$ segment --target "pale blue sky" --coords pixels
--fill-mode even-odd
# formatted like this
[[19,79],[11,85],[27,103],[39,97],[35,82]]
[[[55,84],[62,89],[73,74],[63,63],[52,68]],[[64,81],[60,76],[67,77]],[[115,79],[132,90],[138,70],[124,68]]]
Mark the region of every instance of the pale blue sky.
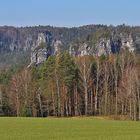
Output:
[[43,25],[65,26],[70,27],[74,26],[78,26],[90,24],[111,24],[115,25],[119,24],[123,24],[123,23],[131,25],[140,25],[140,0],[0,0],[0,25],[24,26]]

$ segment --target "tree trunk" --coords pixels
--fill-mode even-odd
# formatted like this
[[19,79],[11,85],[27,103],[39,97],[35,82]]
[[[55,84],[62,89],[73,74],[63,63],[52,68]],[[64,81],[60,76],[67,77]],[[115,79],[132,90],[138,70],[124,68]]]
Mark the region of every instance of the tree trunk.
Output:
[[96,79],[96,85],[95,98],[95,103],[94,110],[95,110],[94,114],[96,115],[97,111],[98,97],[98,93],[99,85],[99,67],[100,69],[99,64],[99,59],[97,57],[97,66]]
[[75,116],[78,116],[78,96],[77,89],[77,85],[76,83],[74,89],[74,93],[75,97],[74,95],[74,100],[75,106],[74,104],[75,112]]
[[91,88],[91,98],[90,96],[91,100],[91,114],[92,116],[94,112],[93,109],[93,90]]
[[86,117],[88,113],[88,94],[86,86],[85,88],[85,113]]
[[130,98],[129,105],[129,111],[130,109],[129,114],[130,118],[132,118],[132,102]]
[[105,78],[104,81],[105,79],[104,83],[105,95],[105,110],[104,108],[105,112],[105,115],[109,114],[108,113],[108,81],[109,77],[108,72],[108,66],[106,62],[105,64],[105,71],[104,76],[105,74]]
[[55,68],[55,72],[56,86],[57,92],[57,96],[58,102],[57,100],[58,104],[58,116],[61,116],[61,108],[60,97],[60,93],[59,82],[56,70]]
[[52,104],[53,108],[53,116],[56,116],[55,104],[55,100],[54,93],[53,84],[52,87],[52,102],[53,106]]
[[134,100],[133,105],[134,110],[133,113],[134,111],[133,118],[135,122],[137,119],[136,106],[137,102],[136,104],[136,100]]
[[[41,117],[43,117],[43,113],[42,102],[40,93],[38,93],[38,101],[39,101],[40,113]],[[40,91],[39,90],[39,92],[40,92]]]
[[85,97],[85,113],[86,117],[88,113],[88,95],[87,82],[86,72],[86,68],[85,61],[84,62],[84,83]]
[[140,122],[140,96],[139,89],[137,87],[138,97],[138,119]]
[[16,113],[18,118],[20,115],[20,106],[19,97],[19,93],[17,92],[19,92],[17,88],[16,91]]
[[115,103],[115,114],[117,117],[118,113],[118,76],[116,74],[115,79],[115,96],[116,94]]

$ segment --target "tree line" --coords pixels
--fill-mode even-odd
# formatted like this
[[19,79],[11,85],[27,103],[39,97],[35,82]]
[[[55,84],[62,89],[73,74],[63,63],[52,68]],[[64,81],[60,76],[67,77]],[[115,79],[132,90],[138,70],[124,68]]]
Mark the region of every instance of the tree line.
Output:
[[55,56],[51,56],[42,64],[37,66],[33,66],[29,69],[22,69],[15,72],[17,73],[12,73],[8,78],[9,71],[4,75],[1,71],[0,76],[0,114],[4,116],[23,116],[44,117],[51,116],[58,117],[81,116],[83,115],[88,116],[111,116],[118,117],[123,116],[130,119],[135,120],[140,120],[140,59],[139,55],[132,53],[126,51],[119,54],[111,54],[107,56],[88,56],[74,57],[66,53],[62,53]]

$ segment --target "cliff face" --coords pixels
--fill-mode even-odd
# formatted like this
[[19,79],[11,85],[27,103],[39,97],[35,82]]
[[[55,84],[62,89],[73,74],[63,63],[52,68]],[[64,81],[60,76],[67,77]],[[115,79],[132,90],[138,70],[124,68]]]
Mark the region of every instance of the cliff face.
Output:
[[62,46],[62,42],[59,40],[54,40],[52,36],[51,32],[47,31],[46,32],[40,33],[39,32],[37,40],[31,48],[31,62],[28,67],[30,67],[33,63],[37,65],[45,61],[49,56],[54,55],[55,55],[60,52],[61,46]]
[[99,25],[88,25],[90,26],[85,26],[77,28],[64,28],[48,26],[42,26],[28,27],[24,27],[18,28],[6,26],[0,27],[0,53],[3,52],[18,51],[20,50],[27,51],[31,49],[31,47],[36,46],[33,44],[36,44],[38,38],[38,34],[41,33],[43,33],[47,31],[51,32],[52,36],[53,36],[53,40],[60,40],[64,43],[62,44],[68,44],[72,41],[82,37],[84,38],[85,37],[89,34],[94,32],[99,28],[103,26]]
[[34,63],[39,64],[46,60],[52,53],[52,36],[50,32],[45,32],[43,33],[39,33],[38,36],[37,40],[33,46],[31,48],[31,64]]
[[[17,28],[11,27],[0,27],[0,52],[1,56],[8,52],[9,53],[16,52],[16,54],[19,52],[24,52],[24,53],[28,52],[31,61],[29,66],[34,63],[39,64],[46,60],[50,55],[55,55],[60,52],[64,51],[69,53],[74,56],[93,55],[99,55],[97,56],[106,55],[112,53],[119,53],[119,52],[127,49],[128,51],[133,52],[133,51],[140,52],[140,27],[127,27],[125,26],[109,27],[101,25],[91,25],[89,26],[85,26],[77,28],[60,28],[47,26],[45,27],[42,26],[36,27]],[[16,60],[18,61],[18,59],[25,59],[20,57]],[[1,58],[1,63],[5,63]]]
[[[98,39],[100,40],[96,40],[96,43],[91,41],[95,41],[93,37],[92,40],[84,41],[83,43],[79,44],[80,43],[70,44],[66,51],[70,53],[68,54],[75,56],[94,55],[98,55],[98,56],[111,54],[112,53],[118,53],[122,51],[127,50],[131,52],[133,52],[135,51],[134,40],[133,40],[131,35],[123,36],[125,35],[121,35],[119,36],[102,37]],[[51,33],[47,31],[48,32],[40,33],[38,34],[38,38],[33,47],[32,45],[31,52],[31,62],[29,66],[33,64],[34,63],[37,65],[45,61],[49,56],[54,55],[65,50],[61,50],[62,46],[63,46],[62,41],[58,40],[53,40],[52,34]]]
[[24,31],[23,33],[23,31],[13,27],[0,27],[0,53],[5,52],[9,52],[18,51],[22,50],[25,51],[30,49],[34,42],[34,40],[33,36],[30,35],[32,34],[28,34]]
[[[127,50],[131,52],[137,51],[134,40],[133,40],[131,35],[127,36],[129,37],[121,36],[118,37],[120,38],[116,38],[113,36],[109,38],[104,38],[104,37],[99,39],[96,43],[92,43],[92,40],[88,41],[84,41],[86,42],[79,44],[81,45],[77,44],[74,44],[70,46],[69,53],[73,55],[81,56],[88,55],[96,55],[100,56],[103,55],[107,55],[111,53],[118,53],[122,51]],[[94,41],[94,38],[93,39]]]

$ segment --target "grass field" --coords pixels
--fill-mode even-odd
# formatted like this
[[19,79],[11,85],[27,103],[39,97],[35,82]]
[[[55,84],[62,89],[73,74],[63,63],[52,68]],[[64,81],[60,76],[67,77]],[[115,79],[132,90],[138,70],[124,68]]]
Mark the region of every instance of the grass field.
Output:
[[57,118],[59,119],[53,118],[43,118],[45,119],[37,118],[0,118],[0,140],[140,140],[140,122],[125,121],[121,121],[107,120],[99,118]]

